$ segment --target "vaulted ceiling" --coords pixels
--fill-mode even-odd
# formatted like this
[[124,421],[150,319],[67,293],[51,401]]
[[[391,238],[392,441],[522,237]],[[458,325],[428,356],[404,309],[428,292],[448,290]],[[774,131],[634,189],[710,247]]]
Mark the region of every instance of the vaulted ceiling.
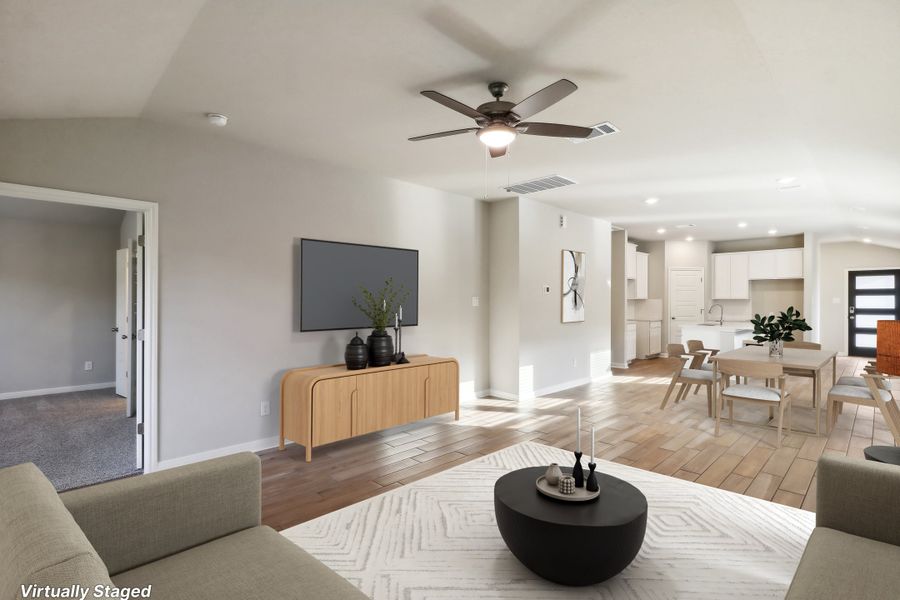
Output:
[[[894,0],[567,0],[434,1],[430,0],[140,0],[0,0],[0,118],[138,117],[193,128],[209,128],[202,114],[222,111],[231,121],[218,134],[478,198],[506,197],[503,185],[550,174],[566,175],[578,184],[537,194],[534,198],[613,221],[639,238],[728,239],[759,236],[774,228],[783,234],[812,231],[836,238],[898,238],[900,215],[900,4]],[[411,144],[408,136],[470,126],[469,120],[417,94],[433,88],[472,106],[489,100],[486,83],[500,79],[510,84],[509,99],[518,100],[564,76],[581,89],[538,116],[539,120],[588,125],[611,120],[622,132],[580,144],[561,139],[522,137],[513,144],[509,157],[490,160],[473,134]],[[794,176],[801,186],[779,191],[776,179]],[[650,196],[660,198],[652,207],[643,202]]]

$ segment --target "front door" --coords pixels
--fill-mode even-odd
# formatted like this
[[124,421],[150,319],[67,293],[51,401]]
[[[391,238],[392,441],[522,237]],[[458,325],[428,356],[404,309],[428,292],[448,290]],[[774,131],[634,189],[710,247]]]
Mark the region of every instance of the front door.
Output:
[[900,269],[882,270],[849,271],[848,294],[848,354],[852,356],[876,357],[876,329],[878,320],[897,320],[900,308]]
[[669,295],[669,334],[668,343],[682,343],[681,336],[681,326],[704,322],[705,298],[704,282],[703,280],[704,272],[703,268],[674,268],[669,270],[668,291]]

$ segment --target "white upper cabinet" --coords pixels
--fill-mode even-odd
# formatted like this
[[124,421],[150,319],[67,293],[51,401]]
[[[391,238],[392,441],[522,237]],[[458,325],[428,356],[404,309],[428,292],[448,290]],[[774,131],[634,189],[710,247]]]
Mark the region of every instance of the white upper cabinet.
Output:
[[775,276],[779,279],[792,279],[803,278],[803,248],[794,248],[792,249],[783,249],[774,251],[775,259]]
[[649,254],[641,252],[636,252],[636,258],[635,299],[648,299],[648,282],[649,274],[648,270],[649,262]]
[[749,252],[749,279],[754,280],[759,280],[772,279],[776,271],[776,263],[775,252],[771,251],[758,251],[754,252]]
[[628,243],[626,247],[625,271],[626,279],[636,279],[637,273],[637,244]]
[[713,294],[714,299],[749,299],[749,258],[746,253],[713,254],[714,265]]
[[797,248],[759,251],[713,254],[714,268],[713,295],[714,299],[749,299],[749,280],[803,279],[803,248]]

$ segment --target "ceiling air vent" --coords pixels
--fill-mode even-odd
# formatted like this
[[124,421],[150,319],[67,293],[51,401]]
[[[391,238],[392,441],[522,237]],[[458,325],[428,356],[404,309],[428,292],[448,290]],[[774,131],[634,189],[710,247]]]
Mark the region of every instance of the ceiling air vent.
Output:
[[571,142],[576,144],[617,133],[620,131],[616,126],[609,122],[603,122],[590,127],[594,131],[586,138],[569,138]]
[[575,184],[576,182],[570,179],[556,175],[551,175],[531,180],[517,183],[504,187],[505,191],[520,194],[526,194],[543,191]]

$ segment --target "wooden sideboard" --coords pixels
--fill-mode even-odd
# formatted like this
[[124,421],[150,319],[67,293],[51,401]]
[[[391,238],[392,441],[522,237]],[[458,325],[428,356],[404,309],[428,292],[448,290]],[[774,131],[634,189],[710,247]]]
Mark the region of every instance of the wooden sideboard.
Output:
[[314,447],[412,422],[452,411],[459,419],[459,371],[456,359],[414,355],[408,357],[410,363],[358,370],[347,370],[344,364],[293,369],[284,374],[281,382],[280,449],[284,449],[286,439],[305,446],[307,463],[311,461]]

